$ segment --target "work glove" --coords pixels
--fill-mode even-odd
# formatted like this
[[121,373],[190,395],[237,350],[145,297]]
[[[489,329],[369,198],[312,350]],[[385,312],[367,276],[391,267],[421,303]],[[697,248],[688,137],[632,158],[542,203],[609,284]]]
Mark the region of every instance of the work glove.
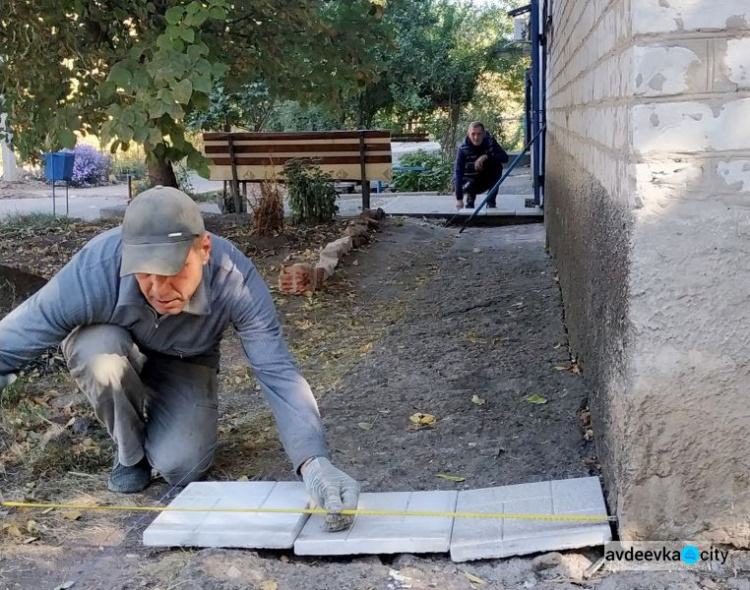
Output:
[[317,505],[328,511],[324,521],[323,529],[331,533],[349,528],[353,522],[355,516],[340,514],[341,510],[353,510],[357,508],[360,489],[359,484],[345,473],[334,467],[326,457],[315,457],[302,468],[302,477],[310,495]]
[[0,375],[0,391],[4,390],[8,386],[14,382],[17,378],[16,374],[11,373],[6,375]]

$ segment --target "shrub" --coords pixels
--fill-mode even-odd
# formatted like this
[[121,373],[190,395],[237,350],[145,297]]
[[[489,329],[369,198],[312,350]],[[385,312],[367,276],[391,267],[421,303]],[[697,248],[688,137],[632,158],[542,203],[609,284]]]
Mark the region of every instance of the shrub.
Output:
[[337,195],[333,185],[333,179],[330,174],[322,172],[313,160],[293,158],[284,165],[284,173],[287,185],[290,207],[292,211],[292,219],[294,223],[324,223],[333,221],[338,211],[336,200]]
[[109,181],[110,160],[108,156],[103,155],[92,146],[85,144],[78,144],[73,151],[75,155],[71,184],[78,187],[93,186]]
[[402,192],[431,191],[445,192],[451,189],[453,167],[452,163],[444,163],[439,153],[429,153],[421,150],[404,155],[399,162],[401,166],[420,166],[427,169],[423,171],[398,171],[394,173],[393,185],[396,190]]
[[284,210],[283,197],[279,186],[276,182],[270,181],[260,183],[260,197],[255,205],[252,206],[253,211],[252,222],[253,233],[260,236],[266,236],[282,230],[284,226]]
[[139,180],[147,177],[147,169],[145,161],[145,156],[136,152],[131,154],[130,152],[124,153],[120,152],[114,156],[112,165],[113,173],[119,181],[126,181],[128,173],[133,180]]

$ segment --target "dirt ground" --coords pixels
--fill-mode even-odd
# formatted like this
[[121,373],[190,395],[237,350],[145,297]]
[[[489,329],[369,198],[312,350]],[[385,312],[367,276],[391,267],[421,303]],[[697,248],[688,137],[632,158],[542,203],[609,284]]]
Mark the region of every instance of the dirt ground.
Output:
[[[317,395],[334,461],[362,483],[363,491],[459,489],[596,475],[598,465],[587,417],[587,391],[577,366],[571,362],[554,268],[545,250],[542,225],[472,229],[458,237],[456,229],[416,220],[385,219],[370,245],[349,255],[325,292],[309,297],[281,295],[275,288],[276,276],[284,259],[311,260],[319,247],[340,234],[341,226],[290,231],[272,238],[249,237],[245,218],[208,217],[208,229],[234,240],[257,265],[271,287],[290,347]],[[0,589],[62,588],[268,590],[302,589],[537,588],[544,589],[615,588],[750,588],[743,575],[742,555],[733,561],[733,568],[719,572],[597,573],[586,579],[582,573],[602,554],[600,549],[565,552],[550,568],[531,557],[453,564],[445,555],[338,558],[301,558],[290,552],[145,548],[139,536],[154,516],[123,513],[0,511]],[[51,351],[0,399],[0,454],[3,498],[76,503],[149,505],[164,499],[169,487],[159,478],[142,494],[124,497],[109,493],[105,487],[113,449],[68,376],[56,351]],[[220,447],[210,479],[293,480],[264,401],[245,367],[237,339],[228,334],[222,349]],[[60,224],[54,227],[0,227],[0,264],[49,278],[83,242],[114,222]],[[0,316],[40,285],[0,268],[0,287],[5,273],[5,290],[0,289]],[[408,418],[418,411],[436,416],[434,425],[416,426]],[[437,478],[438,472],[464,478],[463,483]]]

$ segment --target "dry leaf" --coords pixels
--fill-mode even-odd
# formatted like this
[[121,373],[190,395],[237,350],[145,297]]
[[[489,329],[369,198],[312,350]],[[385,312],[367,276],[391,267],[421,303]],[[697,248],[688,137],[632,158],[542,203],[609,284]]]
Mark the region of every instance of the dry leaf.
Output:
[[238,483],[239,482],[245,482],[249,481],[249,480],[248,476],[244,475],[243,475],[237,478]]
[[486,402],[486,400],[482,398],[475,394],[473,396],[471,401],[478,406],[483,406]]
[[473,331],[469,331],[471,332],[468,332],[464,335],[467,340],[473,343],[480,343],[485,342],[481,339],[480,339],[477,333]]
[[23,544],[29,544],[39,540],[39,537],[29,537],[23,541]]
[[313,323],[308,319],[304,319],[306,320],[299,321],[294,324],[300,329],[303,330],[307,330],[313,327]]
[[272,580],[265,580],[259,584],[261,585],[259,586],[260,590],[277,590],[278,588],[278,583]]
[[371,429],[373,425],[370,423],[361,422],[357,424],[360,428],[367,431]]
[[31,534],[39,533],[41,531],[40,530],[37,524],[34,520],[29,520],[26,525],[26,530]]
[[548,400],[544,397],[537,394],[535,394],[526,398],[526,401],[530,403],[537,404],[546,404]]
[[464,574],[471,583],[479,585],[484,585],[485,581],[482,579],[464,570]]
[[473,252],[476,253],[481,253],[482,251],[482,249],[478,248],[473,248]]
[[578,374],[582,373],[581,372],[581,370],[578,364],[574,362],[571,368],[572,372]]
[[436,476],[447,480],[459,483],[464,482],[466,478],[465,477],[449,475],[448,474],[438,473]]
[[67,511],[62,514],[62,515],[65,519],[73,521],[80,519],[82,515],[82,513],[78,511]]
[[373,346],[372,343],[369,343],[365,345],[361,347],[360,347],[359,351],[362,353],[366,353],[370,351],[371,350]]
[[594,434],[592,429],[587,429],[584,434],[584,438],[586,441],[590,441],[594,439],[593,438]]
[[558,371],[566,371],[570,369],[570,367],[569,366],[561,365],[555,365],[553,368]]
[[492,339],[492,346],[494,347],[500,345],[502,342],[502,338],[498,337]]
[[75,581],[69,581],[55,587],[54,590],[67,590],[70,588],[72,588],[75,583]]
[[436,418],[434,415],[421,413],[416,413],[411,415],[409,419],[412,422],[419,425],[432,425],[436,423]]
[[55,509],[53,508],[46,508],[40,513],[44,515],[49,513],[53,511]]
[[13,537],[19,538],[23,535],[17,526],[13,524],[8,524],[10,525],[5,525],[4,524],[3,529],[7,531],[7,533]]

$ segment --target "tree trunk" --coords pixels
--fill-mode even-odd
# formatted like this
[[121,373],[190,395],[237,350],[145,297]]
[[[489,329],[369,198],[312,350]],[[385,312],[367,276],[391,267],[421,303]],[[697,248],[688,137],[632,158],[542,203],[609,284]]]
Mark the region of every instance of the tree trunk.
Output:
[[458,138],[458,128],[462,107],[461,103],[452,103],[449,108],[449,121],[442,148],[444,162],[453,162],[456,158]]
[[158,156],[153,152],[153,148],[148,142],[144,142],[144,149],[147,155],[146,160],[149,181],[153,187],[158,185],[178,188],[178,184],[171,162],[163,156]]

